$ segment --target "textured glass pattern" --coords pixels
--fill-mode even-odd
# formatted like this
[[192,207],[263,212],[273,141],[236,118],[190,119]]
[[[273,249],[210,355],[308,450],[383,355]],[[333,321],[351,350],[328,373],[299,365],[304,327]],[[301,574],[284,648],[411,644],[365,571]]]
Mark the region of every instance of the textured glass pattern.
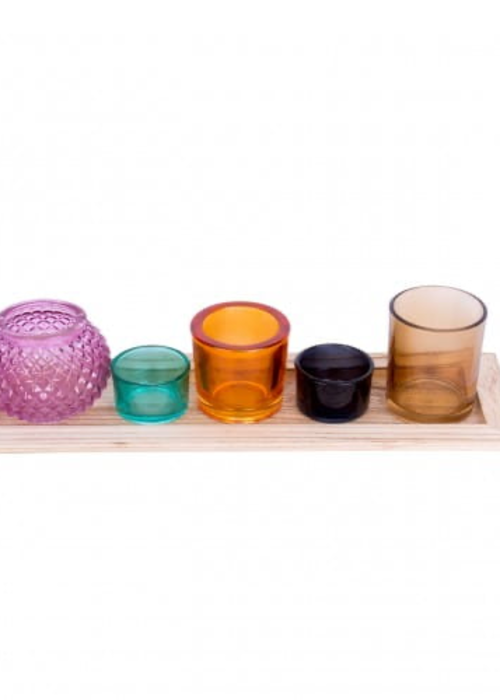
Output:
[[81,309],[71,304],[47,300],[20,303],[0,313],[0,407],[10,415],[34,423],[48,423],[60,421],[85,410],[100,396],[109,376],[109,350],[101,334],[89,322]]

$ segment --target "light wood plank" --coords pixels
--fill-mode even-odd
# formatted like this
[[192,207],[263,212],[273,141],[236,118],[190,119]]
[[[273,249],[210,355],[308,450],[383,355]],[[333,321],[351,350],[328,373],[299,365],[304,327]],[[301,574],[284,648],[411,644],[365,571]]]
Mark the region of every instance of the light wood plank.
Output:
[[500,449],[500,370],[496,356],[489,354],[483,355],[478,390],[479,397],[473,412],[461,423],[434,425],[409,423],[389,411],[385,404],[386,356],[374,353],[376,368],[369,411],[361,419],[350,424],[328,425],[314,422],[304,417],[295,407],[295,381],[292,356],[288,363],[284,403],[281,411],[270,419],[254,425],[227,425],[211,420],[197,409],[193,380],[191,386],[190,408],[184,417],[174,423],[165,425],[139,425],[123,421],[114,410],[112,387],[108,387],[99,401],[87,413],[56,425],[30,425],[2,415],[0,419],[0,453],[22,452],[169,451],[342,450],[423,450]]

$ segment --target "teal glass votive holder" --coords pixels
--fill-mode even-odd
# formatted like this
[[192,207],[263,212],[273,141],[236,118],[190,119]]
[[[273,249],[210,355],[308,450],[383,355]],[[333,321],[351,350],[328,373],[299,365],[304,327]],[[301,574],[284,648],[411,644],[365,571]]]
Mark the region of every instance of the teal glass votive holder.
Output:
[[190,362],[186,355],[176,349],[164,346],[150,345],[135,347],[124,351],[112,360],[111,367],[115,393],[116,410],[124,419],[139,423],[164,423],[174,421],[184,414],[188,406]]

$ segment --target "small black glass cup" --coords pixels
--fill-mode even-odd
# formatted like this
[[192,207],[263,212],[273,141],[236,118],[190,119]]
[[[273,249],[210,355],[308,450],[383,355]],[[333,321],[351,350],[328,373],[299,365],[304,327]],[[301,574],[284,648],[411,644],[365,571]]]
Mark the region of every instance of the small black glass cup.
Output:
[[355,347],[339,344],[321,344],[306,349],[297,355],[295,361],[297,392],[297,405],[300,411],[313,420],[330,423],[348,422],[360,417],[368,408],[374,364],[370,356]]

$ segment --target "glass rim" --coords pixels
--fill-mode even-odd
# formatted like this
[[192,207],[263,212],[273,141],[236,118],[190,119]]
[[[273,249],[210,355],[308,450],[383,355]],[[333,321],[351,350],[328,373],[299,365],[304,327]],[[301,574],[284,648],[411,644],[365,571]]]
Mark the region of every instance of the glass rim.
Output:
[[[373,374],[375,367],[373,359],[369,354],[359,348],[347,344],[335,343],[321,343],[309,347],[303,350],[295,357],[294,364],[296,371],[300,372],[313,382],[333,385],[344,384],[355,384],[364,380]],[[352,352],[352,354],[362,358],[368,364],[368,368],[361,374],[351,379],[337,379],[317,377],[305,369],[302,365],[303,358],[310,351],[325,347],[346,349]]]
[[[407,288],[397,293],[390,301],[389,308],[392,316],[402,323],[413,328],[429,332],[442,333],[455,333],[470,330],[479,326],[486,321],[488,314],[488,310],[486,304],[476,295],[461,288],[447,285],[419,285]],[[460,293],[477,301],[481,308],[481,314],[478,320],[470,324],[448,328],[437,328],[415,323],[406,319],[396,311],[395,304],[399,298],[409,292],[424,289],[445,289]]]
[[[263,349],[277,345],[287,338],[290,332],[290,323],[285,315],[275,308],[268,305],[257,302],[243,301],[231,301],[214,304],[203,309],[196,313],[191,322],[191,332],[194,339],[204,344],[216,349],[224,349],[239,352]],[[219,341],[205,333],[203,326],[205,320],[213,313],[231,307],[246,307],[255,309],[266,312],[272,316],[277,322],[279,327],[276,333],[267,339],[258,343],[253,343],[240,345]]]
[[[166,386],[178,381],[186,376],[190,370],[190,361],[187,355],[175,347],[153,344],[134,346],[126,349],[121,352],[112,359],[110,364],[113,378],[117,379],[122,383],[128,384],[132,386],[143,386],[147,387]],[[153,349],[167,351],[170,355],[174,355],[180,358],[183,362],[184,366],[177,375],[167,381],[158,381],[154,382],[140,381],[132,381],[121,376],[119,372],[119,364],[122,359],[128,355],[138,351],[138,350]]]
[[[46,339],[74,335],[80,327],[87,319],[85,311],[79,306],[71,302],[54,299],[43,298],[18,302],[7,307],[0,312],[0,332],[6,336],[19,342],[36,343]],[[44,310],[44,308],[58,310],[72,315],[74,320],[69,326],[60,330],[51,330],[33,335],[26,332],[13,332],[6,327],[6,322],[17,313],[29,312]]]

